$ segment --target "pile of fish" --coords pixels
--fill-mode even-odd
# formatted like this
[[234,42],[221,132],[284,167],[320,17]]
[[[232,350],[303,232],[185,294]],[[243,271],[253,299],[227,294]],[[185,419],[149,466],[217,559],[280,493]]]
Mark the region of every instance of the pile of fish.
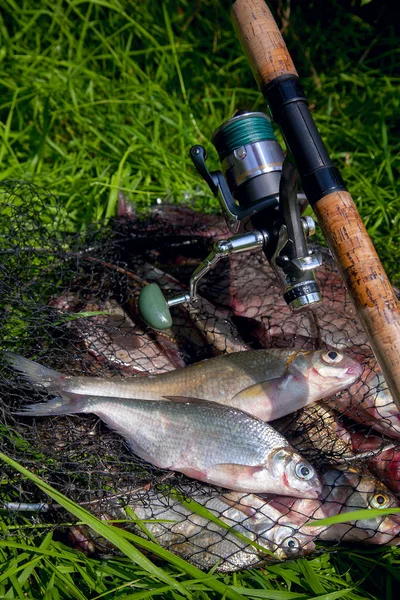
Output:
[[[217,267],[201,285],[198,304],[173,308],[173,328],[160,334],[146,327],[137,313],[137,295],[147,282],[157,282],[167,294],[185,290],[191,273],[205,255],[208,244],[229,234],[220,218],[179,207],[156,207],[146,225],[130,214],[116,224],[111,255],[93,245],[73,256],[79,267],[46,302],[53,342],[37,339],[35,348],[9,343],[3,357],[10,382],[22,397],[11,407],[17,430],[23,434],[34,421],[37,443],[48,444],[71,460],[81,437],[113,435],[91,418],[65,421],[64,415],[93,414],[129,446],[121,464],[132,461],[152,475],[147,483],[129,486],[127,477],[119,479],[120,465],[107,467],[107,485],[113,490],[97,499],[91,495],[87,505],[104,519],[127,519],[126,505],[145,521],[145,528],[132,523],[125,525],[141,535],[152,534],[163,546],[205,569],[215,566],[226,572],[314,552],[318,541],[400,545],[400,517],[395,515],[328,526],[305,526],[319,519],[359,509],[400,507],[397,495],[400,486],[400,417],[328,252],[318,276],[324,302],[312,311],[294,314],[287,307],[263,253],[236,255]],[[111,548],[92,532],[74,527],[69,534],[84,551],[111,552]],[[58,422],[69,427],[72,443],[57,435]],[[85,458],[94,450],[86,446]],[[64,337],[60,343],[60,322]]]

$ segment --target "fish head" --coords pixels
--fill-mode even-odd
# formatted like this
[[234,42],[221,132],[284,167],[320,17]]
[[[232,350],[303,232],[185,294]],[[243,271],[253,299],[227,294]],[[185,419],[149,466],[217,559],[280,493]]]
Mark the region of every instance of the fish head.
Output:
[[[338,469],[329,469],[322,474],[323,488],[322,495],[324,511],[324,516],[354,511],[362,509],[376,509],[399,508],[400,503],[396,496],[383,484],[373,476],[353,467],[345,471]],[[338,530],[342,531],[341,538],[345,541],[363,541],[368,543],[387,544],[399,543],[399,538],[396,542],[392,541],[400,537],[400,515],[393,515],[371,518],[367,518],[358,520],[350,526],[347,522],[340,527],[332,526]]]
[[293,449],[294,448],[288,447],[279,448],[272,453],[268,459],[268,464],[266,467],[276,483],[275,493],[280,494],[297,497],[317,498],[321,492],[321,483],[314,467]]
[[[224,503],[228,505],[231,512],[233,508],[236,513],[230,513],[232,517],[231,521],[239,521],[237,515],[242,513],[241,524],[254,541],[273,553],[277,559],[282,560],[293,558],[307,554],[316,550],[314,541],[315,535],[314,531],[301,527],[310,519],[306,516],[287,508],[286,500],[293,503],[306,501],[284,496],[284,503],[274,502],[276,495],[265,499],[253,494],[239,494],[235,492],[230,492],[221,497]],[[223,517],[226,521],[226,511]],[[315,500],[310,502],[319,502]]]
[[[315,532],[310,529],[302,527],[309,517],[302,517],[299,519],[294,518],[292,510],[285,514],[286,508],[282,511],[269,505],[268,511],[274,510],[278,513],[274,519],[275,525],[266,534],[268,538],[270,546],[276,557],[282,560],[296,557],[311,553],[315,550],[315,545],[314,540],[316,536]],[[262,539],[262,533],[260,537]]]
[[[373,519],[366,519],[358,520],[356,524],[357,529],[363,530],[364,534],[369,536],[365,539],[368,543],[389,544],[400,535],[400,515],[395,514],[381,517],[376,517]],[[367,477],[361,483],[358,493],[366,504],[365,508],[374,509],[399,508],[400,504],[395,495],[391,492],[382,484],[373,477]]]
[[363,371],[363,367],[359,362],[347,355],[336,350],[317,350],[319,351],[299,352],[288,365],[290,372],[300,372],[307,381],[311,396],[317,399],[327,398],[352,385],[355,381],[359,379]]
[[280,560],[291,559],[311,553],[315,550],[315,544],[312,535],[303,533],[300,529],[297,529],[288,525],[277,524],[273,529],[268,532],[268,538],[271,549],[276,557]]
[[[281,560],[298,557],[309,553],[315,551],[315,545],[314,541],[316,534],[313,529],[303,528],[304,524],[309,521],[308,510],[305,515],[293,509],[293,505],[299,503],[310,502],[314,505],[319,500],[306,500],[285,496],[276,496],[274,495],[263,500],[263,504],[258,510],[254,530],[260,543],[267,545],[263,539],[267,540],[270,549],[274,552],[275,556]],[[279,501],[281,498],[283,502]]]
[[321,498],[324,502],[337,502],[343,504],[347,511],[363,509],[396,508],[400,507],[400,502],[396,497],[383,483],[366,471],[353,466],[347,469],[333,468],[325,470],[321,476],[323,487]]

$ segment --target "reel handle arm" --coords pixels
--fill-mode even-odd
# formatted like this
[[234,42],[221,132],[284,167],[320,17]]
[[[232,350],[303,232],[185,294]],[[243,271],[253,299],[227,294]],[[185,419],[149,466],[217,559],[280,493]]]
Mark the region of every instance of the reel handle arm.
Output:
[[232,11],[234,25],[260,88],[270,106],[274,119],[280,126],[288,147],[294,158],[302,181],[302,185],[337,263],[344,281],[357,310],[372,347],[396,404],[400,409],[400,311],[398,301],[355,205],[342,180],[338,170],[331,161],[311,116],[306,98],[299,82],[297,73],[280,32],[269,9],[263,0],[235,0]]
[[212,251],[193,273],[190,282],[190,291],[168,299],[165,298],[160,287],[156,283],[151,283],[145,286],[140,292],[138,300],[138,309],[144,321],[152,328],[158,330],[169,329],[172,325],[172,319],[169,308],[181,304],[195,303],[198,300],[197,289],[200,279],[208,273],[221,259],[226,258],[233,254],[255,250],[263,248],[268,244],[269,237],[267,232],[263,231],[255,231],[242,235],[237,235],[225,240],[221,240],[215,243]]

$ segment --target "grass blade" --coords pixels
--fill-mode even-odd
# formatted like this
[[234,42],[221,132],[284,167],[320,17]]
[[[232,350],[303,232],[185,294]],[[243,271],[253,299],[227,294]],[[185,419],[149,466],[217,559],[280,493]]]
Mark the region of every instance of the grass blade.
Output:
[[305,524],[306,527],[321,526],[325,526],[341,523],[351,522],[359,520],[365,520],[378,518],[400,513],[400,508],[388,508],[386,509],[365,509],[349,512],[342,513],[328,518],[313,520]]
[[156,579],[168,584],[173,589],[185,596],[191,595],[187,589],[164,571],[156,566],[128,541],[128,538],[157,555],[179,566],[190,575],[204,581],[205,585],[232,600],[243,600],[243,596],[222,582],[205,574],[200,570],[154,543],[143,539],[129,532],[118,530],[112,526],[103,522],[59,492],[40,478],[9,457],[0,452],[0,459],[18,471],[32,481],[55,501],[75,516],[113,544],[129,558]]

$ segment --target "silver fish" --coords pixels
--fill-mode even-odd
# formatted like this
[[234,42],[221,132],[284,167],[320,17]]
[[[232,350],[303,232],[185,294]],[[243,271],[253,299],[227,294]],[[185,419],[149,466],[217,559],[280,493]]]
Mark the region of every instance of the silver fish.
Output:
[[[159,544],[202,569],[210,569],[218,562],[217,571],[228,572],[248,568],[279,560],[298,557],[312,552],[315,548],[314,539],[315,533],[290,522],[279,509],[273,507],[256,495],[233,492],[217,495],[208,492],[194,495],[193,500],[204,507],[227,526],[228,530],[221,525],[197,513],[193,502],[189,499],[185,501],[181,496],[166,497],[152,489],[150,491],[140,492],[128,501],[128,505],[143,522],[148,532],[155,537]],[[86,530],[86,536],[82,536],[82,531],[78,530],[73,532],[78,545],[92,552],[97,549],[103,552],[109,550],[106,540],[100,538],[91,530]],[[105,514],[94,507],[94,512],[100,515],[102,519],[117,519],[122,520],[130,518],[119,501],[109,500]],[[123,526],[139,535],[145,535],[143,530],[133,524],[128,523]]]
[[212,484],[240,491],[255,492],[275,492],[303,497],[316,497],[320,491],[320,484],[315,469],[291,447],[285,438],[266,423],[237,409],[202,400],[185,398],[171,398],[159,401],[153,401],[100,397],[75,397],[71,395],[70,399],[56,398],[48,402],[29,405],[18,414],[36,416],[94,413],[102,419],[107,425],[125,438],[135,455],[160,468],[181,472],[190,477]]
[[[272,506],[281,510],[283,506],[287,507],[287,518],[294,520],[296,515],[308,515],[310,520],[321,519],[356,510],[374,508],[372,509],[399,507],[399,500],[381,482],[367,472],[351,467],[346,470],[334,468],[329,468],[321,472],[320,476],[323,486],[320,498],[316,500],[279,497],[270,499]],[[400,545],[400,518],[396,515],[392,515],[337,524],[329,526],[318,527],[315,532],[319,540],[341,542],[361,542],[370,544],[379,544]]]
[[329,396],[347,387],[360,376],[362,368],[354,359],[334,351],[304,351],[284,349],[273,349],[231,353],[205,360],[187,367],[149,377],[129,378],[114,377],[110,379],[65,375],[49,369],[12,353],[6,353],[7,360],[32,383],[66,398],[71,394],[152,400],[159,400],[166,396],[177,396],[194,397],[235,407],[266,421],[277,419],[316,401]]

